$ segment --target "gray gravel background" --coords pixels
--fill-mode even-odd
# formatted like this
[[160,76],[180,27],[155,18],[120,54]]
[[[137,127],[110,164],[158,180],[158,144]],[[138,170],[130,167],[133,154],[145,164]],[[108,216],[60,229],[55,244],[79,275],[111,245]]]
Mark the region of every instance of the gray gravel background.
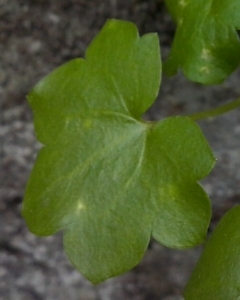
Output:
[[[39,238],[32,235],[27,229],[20,212],[26,182],[39,146],[33,132],[32,115],[25,97],[27,93],[37,81],[56,67],[72,58],[83,55],[88,44],[107,19],[111,17],[130,20],[136,23],[141,33],[157,31],[160,37],[163,57],[165,58],[169,50],[174,31],[174,25],[166,13],[162,2],[155,0],[120,0],[74,0],[70,1],[58,0],[0,0],[0,165],[0,300],[63,300],[67,299],[76,300],[156,300],[178,300],[199,255],[201,248],[184,251],[170,250],[156,243],[152,242],[142,262],[132,271],[94,287],[71,267],[62,249],[61,233],[49,238]],[[213,202],[214,211],[211,230],[227,209],[240,201],[240,120],[239,109],[223,116],[199,123],[215,153],[218,160],[217,165],[208,178],[202,182]],[[181,74],[171,79],[164,77],[158,99],[145,117],[154,120],[173,115],[190,113],[217,106],[240,95],[240,72],[236,71],[222,86],[204,87],[197,84],[188,82]]]

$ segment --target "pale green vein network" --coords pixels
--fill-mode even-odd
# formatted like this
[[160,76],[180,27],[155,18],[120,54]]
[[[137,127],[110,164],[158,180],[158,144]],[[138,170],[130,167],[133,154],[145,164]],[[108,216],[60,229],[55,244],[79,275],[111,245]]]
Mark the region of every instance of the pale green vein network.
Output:
[[[119,148],[122,148],[124,144],[128,144],[128,141],[132,139],[134,136],[134,138],[140,133],[145,135],[144,131],[146,131],[146,125],[143,124],[131,118],[120,113],[117,113],[117,115],[125,116],[128,119],[137,123],[138,127],[137,127],[136,131],[132,132],[131,130],[131,135],[128,133],[124,132],[124,136],[118,137],[116,141],[112,141],[110,145],[105,145],[105,147],[100,150],[98,149],[90,156],[88,158],[85,162],[81,163],[73,170],[68,174],[59,175],[58,179],[55,181],[49,184],[48,188],[45,190],[44,194],[41,195],[41,198],[46,196],[50,190],[51,191],[56,186],[63,180],[65,181],[65,180],[69,179],[69,186],[71,186],[70,181],[71,183],[71,179],[75,176],[81,177],[88,169],[93,163],[94,166],[94,162],[99,160],[103,158],[103,157],[107,157],[107,154],[115,150],[120,146],[122,146]],[[144,152],[145,146],[145,142],[144,145],[143,149],[139,158],[139,163],[136,167],[136,169],[140,167]],[[45,146],[44,149],[45,151]]]
[[121,91],[120,91],[117,82],[116,84],[116,80],[113,76],[109,75],[111,76],[107,76],[110,78],[113,85],[114,86],[118,96],[118,101],[119,99],[123,107],[130,116],[131,114],[128,107],[127,108],[126,102],[123,98]]

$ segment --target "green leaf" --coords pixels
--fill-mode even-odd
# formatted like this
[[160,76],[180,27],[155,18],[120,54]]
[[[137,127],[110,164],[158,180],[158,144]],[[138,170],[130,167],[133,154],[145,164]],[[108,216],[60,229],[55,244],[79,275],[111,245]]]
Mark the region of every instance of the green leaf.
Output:
[[195,269],[185,290],[185,300],[210,300],[214,299],[223,300],[235,300],[240,299],[240,206],[236,206],[229,211],[221,220],[208,241]]
[[240,62],[240,45],[238,36],[236,30],[240,30],[240,0],[234,0],[204,1],[196,0],[166,0],[167,6],[177,25],[177,28],[172,47],[169,57],[164,66],[165,70],[169,75],[173,75],[177,72],[178,68],[182,69],[186,77],[193,81],[199,82],[205,84],[213,84],[220,83],[228,77],[236,68]]
[[155,100],[159,88],[161,69],[159,45],[157,34],[147,34],[140,38],[136,28],[131,22],[110,20],[103,28],[88,48],[85,59],[75,59],[57,69],[40,82],[27,97],[33,110],[37,137],[44,145],[39,154],[28,183],[24,201],[23,214],[31,231],[38,235],[50,235],[64,228],[64,246],[70,260],[89,280],[96,283],[123,272],[135,266],[141,259],[148,245],[151,235],[160,242],[168,246],[181,248],[193,246],[203,241],[208,227],[210,216],[210,205],[208,197],[196,181],[207,175],[212,168],[215,161],[212,152],[199,127],[188,117],[172,117],[155,123],[142,121],[141,116]]

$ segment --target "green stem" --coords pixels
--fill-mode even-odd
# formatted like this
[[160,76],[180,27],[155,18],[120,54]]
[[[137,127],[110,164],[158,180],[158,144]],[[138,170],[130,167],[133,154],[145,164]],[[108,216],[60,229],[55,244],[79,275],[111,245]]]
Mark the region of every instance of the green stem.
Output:
[[195,113],[188,116],[195,121],[203,120],[211,117],[215,117],[221,115],[237,108],[240,107],[240,98],[225,104],[213,109],[207,110],[202,112],[196,113]]

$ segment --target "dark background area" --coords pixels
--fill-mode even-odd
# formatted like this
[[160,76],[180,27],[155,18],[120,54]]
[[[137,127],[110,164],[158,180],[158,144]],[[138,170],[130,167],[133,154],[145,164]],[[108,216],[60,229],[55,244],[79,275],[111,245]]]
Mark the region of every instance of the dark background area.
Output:
[[[49,238],[37,238],[29,232],[21,216],[21,205],[27,180],[39,147],[33,132],[32,114],[26,100],[26,94],[41,78],[63,63],[75,57],[83,56],[87,46],[108,18],[115,18],[133,21],[137,26],[141,34],[149,32],[158,32],[160,39],[162,56],[165,59],[169,51],[174,34],[175,27],[164,7],[163,1],[151,0],[74,0],[69,1],[61,0],[0,0],[0,300],[63,300],[67,299],[76,300],[180,300],[182,291],[198,258],[201,248],[184,251],[170,250],[153,241],[150,246],[142,262],[132,270],[121,276],[111,279],[95,287],[82,277],[69,263],[63,251],[61,233]],[[218,160],[217,165],[208,178],[202,182],[213,203],[214,211],[210,231],[229,207],[240,201],[240,139],[239,109],[218,118],[199,122]],[[156,120],[176,114],[186,114],[217,106],[240,95],[240,74],[237,70],[222,86],[203,87],[198,84],[189,82],[181,73],[171,79],[163,76],[162,84],[158,99],[146,115],[147,119]]]

